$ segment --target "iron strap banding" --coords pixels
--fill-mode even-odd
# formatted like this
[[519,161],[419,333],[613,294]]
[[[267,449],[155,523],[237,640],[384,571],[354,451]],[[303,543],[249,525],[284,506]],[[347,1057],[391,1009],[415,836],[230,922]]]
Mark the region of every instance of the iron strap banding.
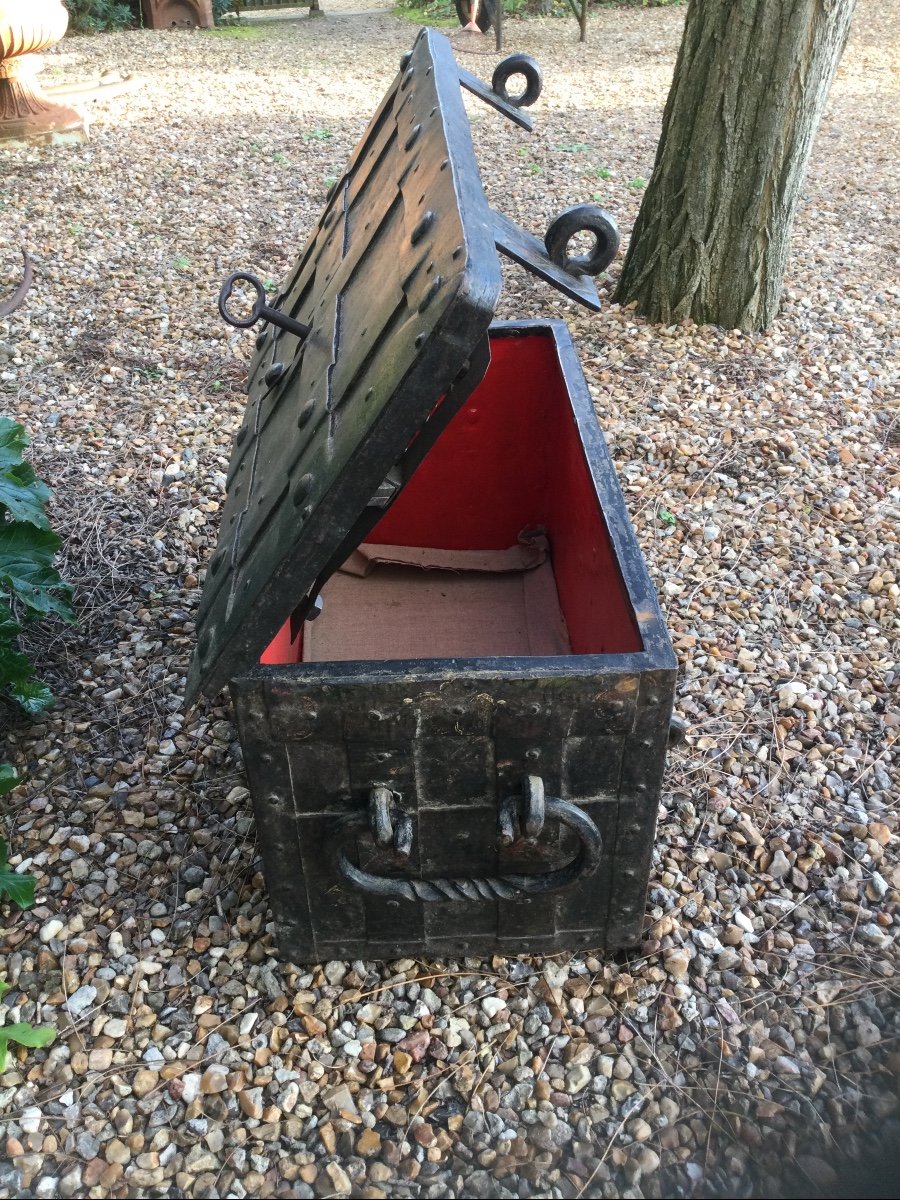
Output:
[[[556,891],[595,871],[601,861],[602,839],[598,828],[588,815],[575,805],[554,797],[546,797],[544,801],[545,818],[556,820],[574,831],[580,839],[579,850],[573,859],[562,867],[545,873],[472,877],[420,879],[383,876],[371,873],[350,862],[342,847],[337,852],[336,863],[339,873],[357,888],[372,895],[440,903],[478,900],[517,899],[523,896]],[[342,825],[343,830],[355,830],[369,827],[370,820],[368,810],[364,810],[348,818]]]

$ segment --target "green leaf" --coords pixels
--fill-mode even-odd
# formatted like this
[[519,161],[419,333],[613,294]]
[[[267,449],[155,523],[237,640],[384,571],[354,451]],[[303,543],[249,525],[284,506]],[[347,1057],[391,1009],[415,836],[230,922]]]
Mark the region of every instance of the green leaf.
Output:
[[24,685],[29,680],[31,673],[31,664],[26,656],[13,648],[8,642],[0,641],[0,685],[7,685],[13,688]]
[[0,641],[8,643],[21,632],[19,624],[16,621],[8,604],[4,598],[0,597]]
[[43,509],[51,493],[46,485],[37,479],[31,466],[22,461],[22,454],[29,441],[23,427],[5,417],[0,417],[0,506],[5,506],[13,520],[28,522],[42,528],[49,528],[49,521]]
[[28,617],[41,616],[53,612],[72,622],[74,617],[69,600],[70,588],[64,583],[52,565],[54,556],[61,543],[57,535],[48,529],[39,529],[25,522],[12,522],[0,527],[0,581],[26,608]]
[[50,496],[50,491],[43,483],[37,480],[31,467],[26,464],[22,464],[16,467],[11,467],[0,475],[0,504],[5,506],[13,520],[28,522],[40,528],[49,528],[49,521],[44,510],[45,505]]
[[676,525],[678,518],[671,511],[664,507],[660,507],[658,514],[659,518],[664,524],[672,526]]
[[21,778],[11,764],[7,763],[0,763],[0,796],[6,795],[11,791],[21,782]]
[[556,150],[568,153],[576,153],[586,151],[591,149],[590,145],[583,143],[573,143],[569,144],[558,144],[554,147]]
[[2,1001],[3,996],[9,991],[11,990],[11,985],[4,980],[0,978],[0,1001]]
[[0,470],[4,471],[9,467],[22,463],[23,453],[30,441],[22,425],[4,416],[0,416]]
[[8,1043],[11,1041],[23,1046],[33,1048],[38,1048],[46,1046],[56,1038],[56,1031],[48,1026],[34,1026],[27,1022],[20,1022],[15,1024],[0,1026],[0,1072],[5,1070],[7,1057]]
[[44,711],[53,704],[53,696],[47,685],[37,680],[30,679],[21,684],[10,688],[10,695],[23,709],[31,715],[36,715]]
[[9,866],[7,858],[7,845],[4,839],[0,838],[0,899],[4,894],[21,909],[33,907],[36,882],[35,877],[25,874],[16,874]]

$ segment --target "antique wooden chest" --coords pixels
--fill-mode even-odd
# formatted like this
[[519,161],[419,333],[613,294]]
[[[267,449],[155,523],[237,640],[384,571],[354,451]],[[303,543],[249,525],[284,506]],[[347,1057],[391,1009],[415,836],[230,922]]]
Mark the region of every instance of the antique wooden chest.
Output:
[[205,581],[189,695],[231,686],[280,950],[294,960],[535,952],[631,946],[639,939],[674,687],[675,660],[568,332],[560,321],[491,324],[500,284],[496,246],[584,302],[590,302],[589,278],[489,209],[481,188],[452,57],[443,38],[424,30],[356,152],[258,338],[246,418],[236,439],[220,541]]

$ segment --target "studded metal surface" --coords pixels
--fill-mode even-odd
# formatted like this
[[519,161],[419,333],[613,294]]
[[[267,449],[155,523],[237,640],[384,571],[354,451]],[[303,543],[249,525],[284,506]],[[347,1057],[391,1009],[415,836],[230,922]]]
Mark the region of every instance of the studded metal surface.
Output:
[[452,53],[445,37],[423,29],[404,69],[380,106],[274,306],[312,330],[306,338],[266,324],[260,333],[250,373],[249,404],[235,443],[218,546],[210,562],[198,620],[198,644],[187,689],[191,701],[201,689],[210,694],[257,661],[261,651],[339,553],[352,528],[357,543],[381,513],[367,506],[414,438],[445,423],[470,388],[451,390],[483,340],[501,288],[489,209],[482,190]]
[[[231,687],[278,944],[282,955],[299,962],[337,958],[549,953],[586,947],[613,949],[637,945],[640,936],[676,673],[675,659],[569,336],[561,323],[523,322],[494,327],[492,338],[542,331],[554,338],[575,421],[644,648],[630,653],[543,658],[319,663],[259,667],[233,681]],[[547,794],[579,808],[598,828],[603,847],[598,866],[554,892],[515,899],[498,896],[440,904],[394,895],[368,894],[341,873],[342,854],[366,873],[410,882],[413,893],[428,892],[429,882],[556,871],[573,859],[578,847],[573,832],[549,820],[532,844],[506,838],[498,815],[508,797],[520,796],[531,776],[540,776]],[[400,862],[389,837],[373,836],[368,810],[373,792],[386,794],[410,827],[409,851]]]

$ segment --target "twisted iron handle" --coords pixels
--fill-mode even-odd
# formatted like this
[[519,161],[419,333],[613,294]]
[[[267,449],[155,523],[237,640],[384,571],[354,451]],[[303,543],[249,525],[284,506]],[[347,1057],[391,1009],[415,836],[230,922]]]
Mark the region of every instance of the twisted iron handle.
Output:
[[[538,874],[507,874],[500,876],[487,876],[423,879],[390,877],[373,874],[351,863],[342,848],[337,852],[337,868],[340,874],[358,889],[372,895],[430,902],[455,902],[476,900],[517,899],[523,896],[559,890],[595,870],[599,864],[602,851],[602,841],[599,829],[590,817],[575,805],[554,797],[545,797],[544,803],[545,818],[557,820],[578,834],[580,843],[578,852],[570,862],[555,870]],[[369,826],[370,818],[366,810],[347,819],[345,828],[361,829]]]

